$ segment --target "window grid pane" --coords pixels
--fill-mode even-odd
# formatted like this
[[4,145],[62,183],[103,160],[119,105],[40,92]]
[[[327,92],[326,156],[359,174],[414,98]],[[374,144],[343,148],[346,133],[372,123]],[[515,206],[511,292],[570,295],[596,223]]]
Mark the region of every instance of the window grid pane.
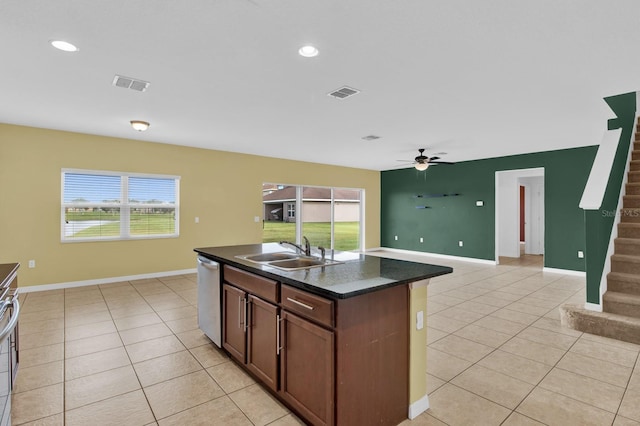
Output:
[[178,202],[177,198],[179,178],[165,177],[117,175],[108,172],[104,174],[88,172],[63,171],[63,221],[62,241],[140,238],[178,236]]
[[64,203],[84,203],[99,204],[116,203],[121,203],[121,177],[119,176],[66,173],[64,180]]

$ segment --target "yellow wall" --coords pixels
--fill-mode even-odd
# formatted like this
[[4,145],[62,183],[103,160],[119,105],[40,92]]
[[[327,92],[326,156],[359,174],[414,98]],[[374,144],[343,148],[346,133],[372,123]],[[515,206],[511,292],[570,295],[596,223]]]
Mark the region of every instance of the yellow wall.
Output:
[[[427,320],[426,316],[427,312],[427,288],[429,279],[410,283],[410,304],[409,327],[410,340],[409,357],[409,376],[410,380],[409,387],[409,400],[410,404],[416,403],[427,395],[427,335],[426,324]],[[417,314],[419,311],[423,311],[423,328],[418,331],[416,326]]]
[[[154,273],[195,268],[194,247],[256,243],[262,242],[261,223],[254,223],[254,216],[262,216],[261,186],[263,182],[358,188],[365,188],[366,248],[379,246],[380,174],[375,171],[324,165],[202,149],[10,125],[0,123],[0,263],[20,262],[20,286],[40,285]],[[175,175],[181,176],[180,197],[180,237],[167,239],[60,243],[61,187],[61,168],[72,168]],[[27,269],[28,259],[36,259],[36,269]],[[201,219],[197,225],[193,219],[197,216]]]

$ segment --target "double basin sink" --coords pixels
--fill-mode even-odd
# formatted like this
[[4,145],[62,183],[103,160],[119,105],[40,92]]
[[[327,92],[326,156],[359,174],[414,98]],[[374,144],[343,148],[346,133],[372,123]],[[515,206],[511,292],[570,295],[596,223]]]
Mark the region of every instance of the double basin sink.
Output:
[[290,252],[277,252],[273,253],[268,253],[252,254],[236,256],[238,258],[252,262],[288,271],[306,269],[334,265],[342,262],[301,255]]

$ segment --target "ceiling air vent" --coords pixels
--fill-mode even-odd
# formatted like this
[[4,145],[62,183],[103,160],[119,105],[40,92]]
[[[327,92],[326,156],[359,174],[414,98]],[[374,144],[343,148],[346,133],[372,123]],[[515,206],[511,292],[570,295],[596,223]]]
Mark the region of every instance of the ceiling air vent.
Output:
[[350,87],[344,86],[328,94],[330,96],[339,99],[344,99],[348,97],[349,97],[361,92],[358,90]]
[[380,139],[380,136],[374,135],[370,135],[362,137],[363,140],[370,141],[378,139]]
[[147,91],[146,90],[151,83],[141,80],[122,76],[116,75],[115,76],[112,84],[115,86],[130,89],[141,92]]

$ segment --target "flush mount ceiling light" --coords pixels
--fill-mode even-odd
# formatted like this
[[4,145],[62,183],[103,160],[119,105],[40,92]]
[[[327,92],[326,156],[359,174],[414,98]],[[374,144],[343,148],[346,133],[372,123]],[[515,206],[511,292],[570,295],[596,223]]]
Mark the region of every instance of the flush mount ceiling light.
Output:
[[52,40],[51,39],[50,44],[57,49],[60,50],[67,52],[75,52],[79,51],[78,47],[68,42],[60,40]]
[[134,129],[140,132],[146,131],[149,127],[150,125],[148,122],[144,121],[137,120],[133,120],[129,122],[133,128]]
[[309,45],[308,45],[301,47],[298,51],[300,55],[304,57],[308,57],[308,58],[317,56],[319,52],[317,48],[313,46]]

